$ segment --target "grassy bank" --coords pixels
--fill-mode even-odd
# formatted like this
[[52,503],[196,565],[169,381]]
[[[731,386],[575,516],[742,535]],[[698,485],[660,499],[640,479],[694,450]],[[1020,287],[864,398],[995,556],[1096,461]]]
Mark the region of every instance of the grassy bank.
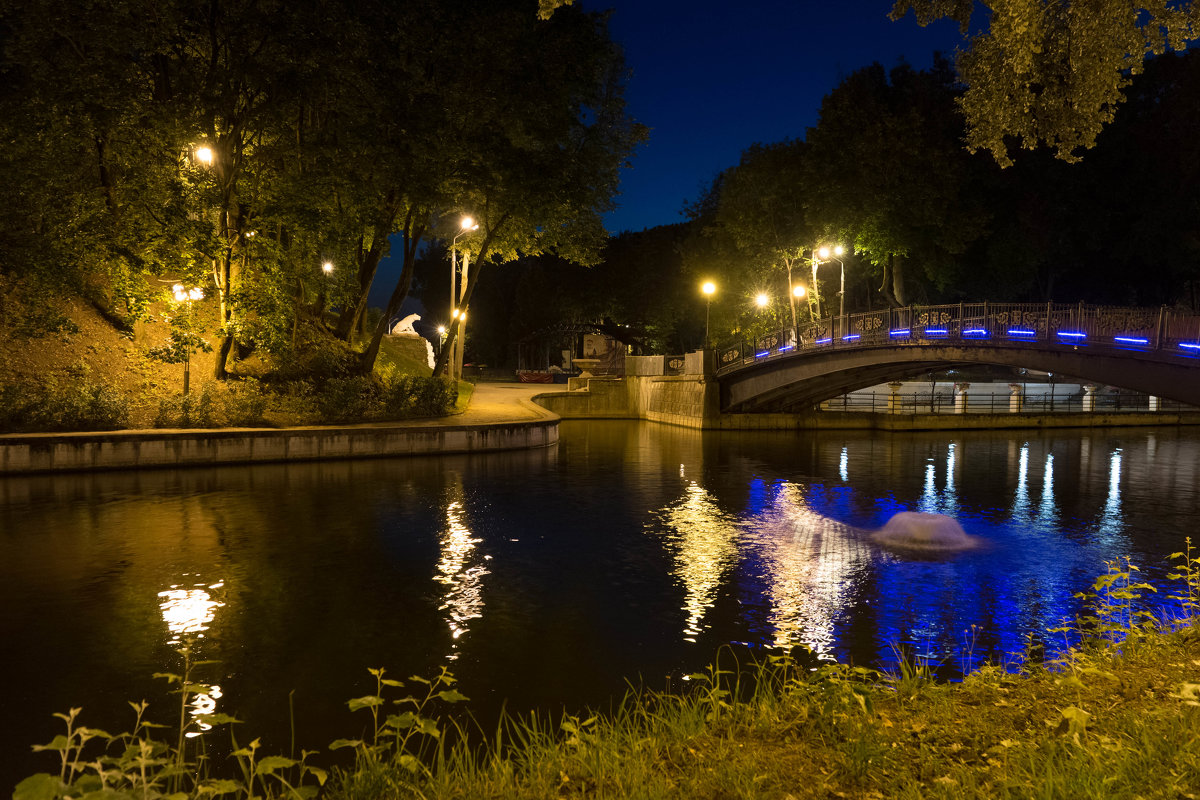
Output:
[[[1047,634],[1061,645],[1047,662],[1032,652],[974,671],[960,683],[935,683],[928,665],[903,659],[898,675],[835,664],[816,666],[781,655],[746,664],[725,650],[706,672],[691,676],[687,692],[633,691],[609,713],[558,720],[512,719],[485,733],[446,721],[445,708],[463,701],[450,674],[398,681],[375,669],[376,691],[348,702],[353,712],[370,718],[365,739],[335,741],[330,749],[354,749],[356,767],[328,773],[315,767],[317,754],[295,759],[260,755],[254,742],[235,751],[241,779],[198,778],[182,730],[171,745],[153,743],[152,728],[116,737],[80,729],[75,715],[63,715],[69,731],[47,747],[61,757],[62,773],[36,775],[17,787],[16,800],[43,800],[109,789],[124,797],[324,797],[351,800],[386,798],[1031,798],[1192,798],[1200,796],[1200,630],[1197,619],[1200,559],[1190,552],[1175,556],[1179,569],[1153,615],[1140,600],[1153,591],[1127,562],[1113,561],[1084,598],[1089,612]],[[183,706],[204,689],[185,673],[174,677]]]

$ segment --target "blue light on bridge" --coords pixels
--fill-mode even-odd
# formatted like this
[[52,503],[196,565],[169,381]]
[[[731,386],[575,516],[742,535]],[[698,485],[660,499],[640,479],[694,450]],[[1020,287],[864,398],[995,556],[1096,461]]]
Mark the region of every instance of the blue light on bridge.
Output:
[[855,341],[861,338],[861,334],[850,334],[842,337],[842,341]]
[[1075,341],[1081,341],[1086,338],[1087,334],[1085,332],[1067,331],[1058,331],[1057,334],[1059,337]]
[[768,351],[763,351],[755,354],[756,359],[757,358],[763,358],[769,356],[770,352]]
[[965,337],[976,338],[987,338],[990,336],[990,332],[986,329],[978,328],[968,329],[962,331],[962,335]]
[[815,344],[819,345],[831,343],[833,338],[829,337],[826,338],[815,340]]
[[1009,329],[1006,333],[1010,336],[1036,336],[1036,331],[1025,329]]
[[1178,345],[1182,348],[1195,351],[1200,351],[1200,343],[1182,343],[1182,342]]
[[1126,344],[1140,345],[1144,346],[1149,344],[1149,339],[1145,338],[1135,337],[1115,336],[1114,341]]
[[925,329],[925,336],[944,337],[949,335],[948,329]]
[[790,344],[778,348],[778,352],[784,352],[792,350],[795,348],[795,345]]
[[889,336],[896,338],[901,338],[908,337],[912,334],[910,329],[896,329],[889,331]]

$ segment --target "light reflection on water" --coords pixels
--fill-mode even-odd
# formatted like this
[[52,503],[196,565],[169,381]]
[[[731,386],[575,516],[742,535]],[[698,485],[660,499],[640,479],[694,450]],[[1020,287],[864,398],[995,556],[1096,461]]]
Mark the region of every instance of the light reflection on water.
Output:
[[[652,681],[703,667],[721,643],[807,647],[824,656],[872,664],[888,660],[892,642],[912,645],[943,663],[959,663],[967,630],[975,648],[969,660],[1002,659],[1078,608],[1075,596],[1116,556],[1129,555],[1153,583],[1162,581],[1166,557],[1200,526],[1200,432],[1186,430],[899,435],[707,434],[644,423],[564,423],[558,448],[486,456],[0,479],[0,642],[37,658],[5,659],[0,677],[21,690],[6,700],[6,724],[0,732],[0,782],[11,784],[40,767],[28,759],[28,744],[53,738],[52,712],[84,704],[91,725],[120,726],[126,701],[163,696],[153,672],[178,671],[173,649],[188,636],[216,665],[198,679],[215,687],[194,711],[216,709],[256,723],[245,730],[280,751],[289,745],[288,692],[296,689],[299,747],[320,748],[354,728],[342,701],[364,693],[367,666],[399,674],[429,674],[450,658],[474,713],[484,717],[508,698],[511,708],[603,703],[639,674]],[[869,535],[903,509],[950,513],[986,547],[950,556],[917,557],[880,549]]]
[[441,552],[434,579],[445,587],[439,610],[444,612],[452,638],[451,651],[446,655],[450,661],[458,658],[459,639],[467,631],[470,622],[483,616],[483,578],[490,573],[484,564],[490,556],[478,554],[477,547],[483,540],[473,535],[466,522],[461,481],[455,481],[451,488],[445,510],[445,526],[439,537]]

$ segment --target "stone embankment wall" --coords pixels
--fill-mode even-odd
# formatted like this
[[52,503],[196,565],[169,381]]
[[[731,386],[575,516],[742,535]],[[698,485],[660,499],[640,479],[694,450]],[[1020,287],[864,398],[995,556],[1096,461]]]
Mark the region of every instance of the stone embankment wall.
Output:
[[664,375],[665,357],[626,357],[626,378],[571,378],[566,392],[552,392],[535,396],[534,401],[565,419],[643,419],[694,428],[733,430],[882,430],[887,431],[1117,427],[1191,425],[1200,425],[1200,412],[1088,413],[905,414],[825,411],[804,413],[721,414],[718,384],[702,360],[703,353],[691,353],[677,375]]
[[439,424],[350,426],[273,429],[174,430],[68,434],[31,434],[0,436],[0,474],[132,468],[198,466],[268,462],[484,452],[542,447],[558,442],[558,419],[549,418],[535,421],[507,424],[463,425]]

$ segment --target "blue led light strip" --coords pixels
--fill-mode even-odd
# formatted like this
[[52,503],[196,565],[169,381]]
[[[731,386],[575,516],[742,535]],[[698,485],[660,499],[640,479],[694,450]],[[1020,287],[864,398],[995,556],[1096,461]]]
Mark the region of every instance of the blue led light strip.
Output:
[[911,329],[897,329],[889,332],[889,335],[893,337],[906,337],[911,335]]
[[1086,333],[1082,332],[1058,331],[1057,335],[1061,337],[1079,339],[1086,338]]
[[832,338],[825,338],[821,339],[815,340],[815,344],[824,344],[832,342]]
[[1145,345],[1149,345],[1149,340],[1145,338],[1115,336],[1114,340],[1118,342],[1130,344]]
[[861,334],[850,334],[842,337],[842,341],[852,341],[857,340],[861,338]]
[[1010,336],[1032,336],[1036,335],[1036,331],[1031,330],[1019,329],[1009,329],[1006,333]]

